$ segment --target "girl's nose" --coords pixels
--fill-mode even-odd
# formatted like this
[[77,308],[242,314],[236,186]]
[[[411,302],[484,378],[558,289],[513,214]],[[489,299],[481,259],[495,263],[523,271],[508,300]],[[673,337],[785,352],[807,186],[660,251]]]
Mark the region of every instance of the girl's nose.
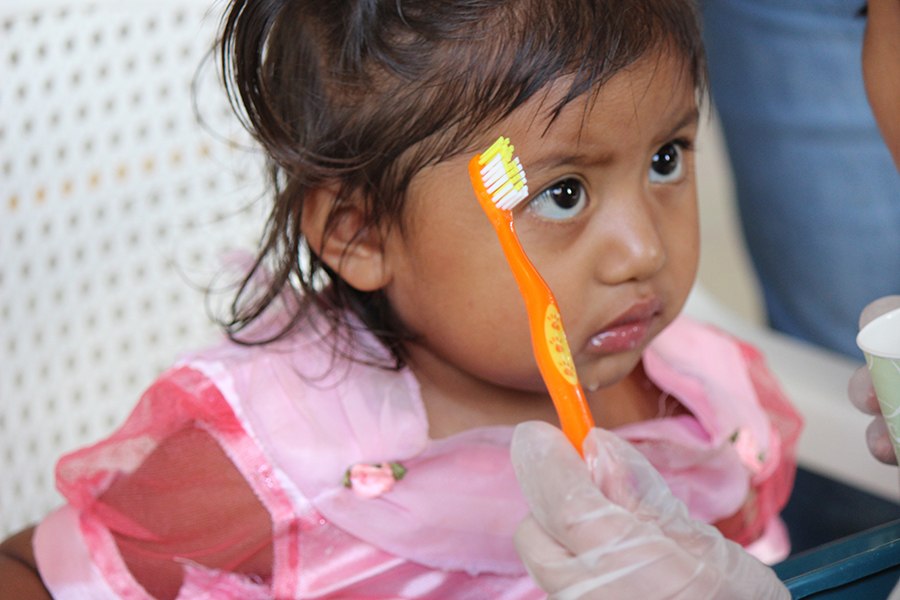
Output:
[[633,281],[646,280],[660,271],[667,262],[667,253],[654,212],[648,202],[638,199],[613,203],[603,217],[599,235],[597,271],[598,277],[604,284],[612,285]]

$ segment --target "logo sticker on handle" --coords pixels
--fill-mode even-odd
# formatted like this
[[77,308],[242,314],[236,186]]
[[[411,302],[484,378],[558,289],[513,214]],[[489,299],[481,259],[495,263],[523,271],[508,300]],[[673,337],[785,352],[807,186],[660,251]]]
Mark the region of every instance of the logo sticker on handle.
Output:
[[557,369],[566,381],[573,385],[578,383],[576,371],[562,325],[561,316],[556,307],[552,304],[547,307],[545,315],[545,335],[552,358]]

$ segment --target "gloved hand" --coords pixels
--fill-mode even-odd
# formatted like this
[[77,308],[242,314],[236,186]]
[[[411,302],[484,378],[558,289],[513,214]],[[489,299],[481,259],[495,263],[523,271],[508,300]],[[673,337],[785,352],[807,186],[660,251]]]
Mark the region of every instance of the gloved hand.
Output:
[[[889,464],[897,464],[897,458],[892,446],[886,424],[881,412],[868,369],[862,365],[851,377],[848,387],[848,395],[852,403],[863,412],[874,417],[866,432],[867,443],[871,453],[880,461]],[[885,296],[869,304],[861,313],[859,321],[860,328],[875,318],[889,311],[900,307],[900,296]]]
[[608,431],[593,429],[585,440],[585,463],[558,429],[544,423],[530,422],[516,426],[512,444],[512,458],[516,473],[532,513],[516,531],[516,548],[535,581],[556,600],[595,598],[680,599],[778,599],[791,597],[773,571],[723,536],[713,527],[691,519],[684,504],[673,496],[661,476],[635,448]]

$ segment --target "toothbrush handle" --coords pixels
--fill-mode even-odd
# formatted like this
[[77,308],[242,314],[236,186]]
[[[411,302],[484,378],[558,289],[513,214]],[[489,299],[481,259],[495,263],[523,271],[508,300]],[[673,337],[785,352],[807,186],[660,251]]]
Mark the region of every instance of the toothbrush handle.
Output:
[[550,394],[559,417],[562,431],[581,454],[584,439],[594,424],[583,389],[580,385],[568,345],[559,310],[552,293],[524,252],[514,230],[513,222],[510,218],[505,226],[494,226],[502,247],[524,300],[529,320],[533,350],[538,367]]
[[533,351],[538,367],[555,407],[564,433],[581,455],[584,438],[594,424],[583,389],[580,385],[568,345],[559,310],[551,291],[528,258],[516,235],[511,213],[496,207],[480,184],[480,176],[476,179],[477,167],[473,162],[470,171],[478,199],[494,228],[525,303],[529,321]]

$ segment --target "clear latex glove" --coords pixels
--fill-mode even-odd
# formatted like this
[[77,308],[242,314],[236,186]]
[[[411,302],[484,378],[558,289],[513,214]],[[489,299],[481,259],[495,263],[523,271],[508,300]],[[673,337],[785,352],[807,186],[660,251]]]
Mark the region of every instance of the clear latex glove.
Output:
[[517,426],[512,443],[512,461],[531,511],[516,533],[516,548],[533,578],[555,600],[599,598],[680,599],[785,599],[791,596],[773,571],[723,536],[713,527],[691,519],[684,504],[673,496],[661,476],[635,448],[608,431],[593,429],[585,440],[586,465],[559,430],[545,423],[529,422]]
[[[851,401],[859,410],[874,417],[866,432],[867,443],[871,453],[880,461],[889,464],[897,464],[897,458],[892,446],[886,424],[881,412],[868,369],[862,365],[851,377],[848,387],[848,395]],[[885,296],[869,304],[861,313],[859,321],[860,329],[866,324],[880,315],[900,307],[900,296]]]

